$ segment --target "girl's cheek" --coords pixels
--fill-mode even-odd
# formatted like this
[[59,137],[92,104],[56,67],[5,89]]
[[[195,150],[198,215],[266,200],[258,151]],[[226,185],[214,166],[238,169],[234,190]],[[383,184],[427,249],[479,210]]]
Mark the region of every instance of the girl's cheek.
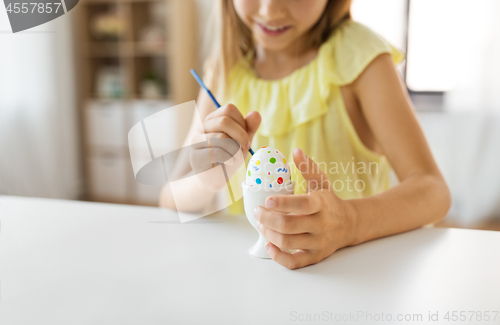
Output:
[[259,5],[260,1],[258,0],[230,0],[228,1],[233,1],[233,5],[237,14],[241,20],[246,24],[248,25],[249,24],[251,19],[250,18],[258,13],[259,9]]
[[295,2],[290,3],[289,11],[293,17],[296,22],[300,25],[301,29],[307,30],[313,26],[322,16],[328,2],[328,0],[316,0],[312,1],[308,0],[300,0]]

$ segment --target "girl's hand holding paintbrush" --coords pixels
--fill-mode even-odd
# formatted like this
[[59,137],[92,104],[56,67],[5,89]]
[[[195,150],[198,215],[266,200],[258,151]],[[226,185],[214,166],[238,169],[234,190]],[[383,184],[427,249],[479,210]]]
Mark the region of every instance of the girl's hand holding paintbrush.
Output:
[[204,119],[203,126],[207,137],[228,137],[237,141],[241,146],[244,153],[250,149],[252,139],[256,132],[260,124],[261,120],[260,114],[254,111],[249,113],[245,118],[233,104],[227,104],[212,112]]
[[[191,73],[202,89],[198,98],[198,102],[203,123],[203,130],[198,130],[204,133],[205,136],[208,140],[208,144],[203,142],[191,152],[189,158],[191,167],[194,172],[199,175],[200,181],[203,185],[208,186],[210,190],[215,191],[222,189],[225,184],[220,177],[217,177],[211,173],[200,174],[209,170],[216,165],[224,163],[228,168],[227,172],[229,177],[236,171],[243,161],[235,161],[232,158],[237,152],[239,148],[235,142],[224,140],[229,138],[235,140],[241,147],[244,154],[249,152],[253,155],[251,144],[253,138],[261,122],[261,117],[259,113],[255,111],[249,112],[245,118],[233,103],[221,106],[196,72],[195,70],[191,69]],[[216,106],[216,110],[210,105],[210,101]],[[214,169],[213,173],[218,173]]]
[[[174,172],[181,178],[187,177],[183,187],[177,190],[175,202],[168,184],[162,190],[159,205],[186,212],[199,212],[212,202],[215,193],[227,185],[225,178],[221,177],[214,165],[224,164],[229,178],[244,163],[243,159],[231,159],[237,152],[241,146],[245,156],[249,150],[248,142],[251,142],[261,122],[261,118],[259,112],[251,112],[244,118],[234,105],[230,104],[223,106],[216,110],[208,94],[202,89],[196,101],[203,128],[199,127],[199,123],[193,123],[185,142],[197,145],[189,145],[190,149],[181,152]],[[190,175],[197,175],[196,179],[188,176]]]
[[216,165],[225,163],[228,175],[230,178],[243,162],[243,159],[236,160],[232,159],[239,149],[239,143],[244,155],[248,153],[252,139],[260,124],[261,118],[259,112],[250,112],[245,118],[233,104],[228,104],[210,113],[204,118],[203,127],[208,143],[203,142],[196,148],[190,151],[189,159],[192,170],[199,175],[199,179],[205,187],[215,192],[223,188],[226,184],[225,180],[215,176],[217,170],[213,170],[213,175],[210,173],[200,173],[210,170]]

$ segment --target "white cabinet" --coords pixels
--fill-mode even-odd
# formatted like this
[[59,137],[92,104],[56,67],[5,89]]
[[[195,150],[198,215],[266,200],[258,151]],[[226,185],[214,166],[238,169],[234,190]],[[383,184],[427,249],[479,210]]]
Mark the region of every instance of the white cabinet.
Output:
[[131,115],[130,122],[127,129],[127,133],[131,127],[145,118],[154,114],[164,109],[170,108],[175,105],[171,101],[165,100],[135,100],[131,102]]
[[106,147],[126,147],[127,143],[126,142],[125,124],[126,118],[126,105],[124,101],[118,100],[94,100],[89,102],[86,110],[87,134],[87,143],[89,146]]
[[99,201],[126,202],[128,198],[127,181],[126,176],[127,164],[130,164],[126,157],[110,154],[103,154],[100,156],[92,157],[88,159],[89,174],[89,182],[90,198]]
[[[134,177],[131,164],[127,140],[127,135],[132,126],[156,113],[174,106],[172,102],[165,100],[133,100],[129,101],[115,100],[91,100],[86,107],[87,163],[89,197],[93,200],[100,201],[152,205],[157,205],[161,186],[151,186],[138,183]],[[169,118],[169,123],[161,126],[161,141],[175,142],[175,147],[181,144],[179,134],[180,130],[179,117],[176,115]]]

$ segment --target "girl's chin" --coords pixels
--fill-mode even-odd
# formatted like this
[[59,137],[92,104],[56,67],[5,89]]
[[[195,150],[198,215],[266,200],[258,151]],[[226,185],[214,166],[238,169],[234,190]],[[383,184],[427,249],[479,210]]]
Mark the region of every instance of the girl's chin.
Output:
[[265,50],[275,52],[285,51],[290,48],[293,44],[293,42],[287,41],[283,41],[275,39],[276,40],[258,39],[257,40],[258,46]]
[[291,31],[287,31],[287,33],[280,36],[271,36],[265,35],[261,33],[260,35],[257,34],[255,38],[257,45],[266,50],[278,52],[281,51],[285,51],[298,44],[299,38],[291,34]]

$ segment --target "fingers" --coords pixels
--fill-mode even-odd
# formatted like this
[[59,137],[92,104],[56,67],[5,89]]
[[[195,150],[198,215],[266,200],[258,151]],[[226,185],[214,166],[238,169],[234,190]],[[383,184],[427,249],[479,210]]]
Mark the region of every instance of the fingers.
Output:
[[310,215],[285,214],[269,210],[261,206],[257,206],[254,211],[254,215],[255,219],[268,228],[283,234],[298,234],[312,232],[316,230],[315,227],[316,215]]
[[271,196],[266,199],[266,206],[269,210],[285,213],[291,213],[309,215],[319,212],[321,208],[320,199],[316,196],[305,194],[300,195],[279,195]]
[[261,123],[261,117],[259,113],[255,111],[249,112],[245,118],[244,118],[239,110],[233,104],[228,104],[214,111],[207,116],[203,125],[205,133],[216,132],[221,132],[236,140],[240,144],[243,151],[249,150],[251,141]]
[[[228,154],[233,156],[237,153],[240,148],[240,146],[237,141],[228,137],[225,133],[206,133],[206,141],[201,141],[190,146],[188,150],[190,151],[203,149],[216,148],[220,148],[227,152]],[[202,158],[204,157],[201,152],[197,153],[198,157]],[[209,158],[209,155],[205,155],[205,158]],[[204,153],[208,153],[205,150]]]
[[[196,142],[191,145],[190,146],[191,149],[201,149],[213,147],[216,145],[213,145],[215,138],[216,140],[221,142],[218,142],[216,146],[225,147],[229,145],[232,149],[233,146],[239,149],[239,144],[235,140],[230,138],[229,136],[224,133],[210,132],[212,133],[206,133],[204,139],[201,140]],[[220,145],[223,141],[225,145]]]
[[205,132],[222,132],[226,134],[230,137],[235,140],[240,144],[243,149],[247,149],[250,140],[246,131],[243,127],[230,117],[226,116],[220,116],[215,118],[207,119],[203,125]]
[[232,158],[233,156],[222,148],[201,148],[203,149],[190,150],[189,156],[190,164],[195,172],[198,173],[208,170],[212,168],[216,165],[224,163]]
[[282,249],[312,249],[317,247],[314,235],[308,233],[296,234],[283,234],[275,231],[262,225],[258,223],[260,231],[266,239]]
[[299,268],[319,262],[322,258],[316,253],[310,251],[300,250],[292,254],[282,251],[276,246],[270,242],[266,244],[266,248],[270,257],[276,262],[285,267],[292,270]]
[[226,137],[228,136],[222,133],[220,137],[208,137],[208,147],[215,148],[221,148],[228,152],[230,155],[234,155],[240,150],[240,146],[236,140],[229,138]]
[[314,191],[322,188],[326,189],[330,189],[330,183],[326,174],[321,171],[319,167],[311,158],[307,157],[304,153],[300,148],[296,148],[293,153],[294,162],[297,167],[302,174],[308,185],[308,191]]
[[257,130],[261,123],[261,116],[258,112],[254,111],[252,111],[247,114],[245,118],[247,132],[251,142]]
[[212,112],[206,117],[207,120],[224,116],[226,116],[232,119],[237,123],[244,129],[246,129],[247,128],[245,119],[241,113],[234,104],[227,104]]
[[230,138],[227,134],[218,132],[209,132],[211,133],[206,133],[206,137],[211,139],[214,138],[226,139],[230,139]]

